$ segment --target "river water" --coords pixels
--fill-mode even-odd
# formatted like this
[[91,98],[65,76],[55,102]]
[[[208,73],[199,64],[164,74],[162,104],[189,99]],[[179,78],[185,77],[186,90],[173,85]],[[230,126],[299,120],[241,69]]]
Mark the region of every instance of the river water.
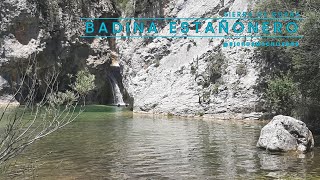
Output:
[[277,178],[316,179],[320,177],[320,148],[316,147],[314,151],[305,155],[293,154],[272,154],[255,147],[261,129],[267,122],[249,121],[231,121],[201,120],[181,118],[156,117],[135,115],[128,111],[114,107],[104,107],[100,106],[87,111],[77,120],[63,129],[37,142],[31,146],[20,156],[10,163],[6,174],[1,179],[19,179],[70,180],[74,179],[81,180],[118,179],[268,179]]

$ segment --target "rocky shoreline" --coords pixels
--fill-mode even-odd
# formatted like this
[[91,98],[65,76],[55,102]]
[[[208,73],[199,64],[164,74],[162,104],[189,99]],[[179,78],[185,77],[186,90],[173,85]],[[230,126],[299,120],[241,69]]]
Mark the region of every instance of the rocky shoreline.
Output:
[[239,120],[237,121],[246,120],[257,120],[262,121],[270,119],[269,117],[262,113],[252,113],[248,114],[236,113],[230,114],[226,113],[216,114],[196,114],[198,115],[192,114],[181,114],[161,113],[156,113],[140,111],[133,111],[134,115],[156,116],[164,117],[168,117],[187,118],[203,119],[222,120]]

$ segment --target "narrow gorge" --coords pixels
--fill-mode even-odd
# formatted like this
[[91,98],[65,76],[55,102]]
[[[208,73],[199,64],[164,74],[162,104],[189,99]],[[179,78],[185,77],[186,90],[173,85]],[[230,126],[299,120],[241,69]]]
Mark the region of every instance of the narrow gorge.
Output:
[[161,1],[147,0],[0,0],[0,179],[189,179],[320,179],[319,153],[320,113],[320,25],[319,0],[290,0],[286,1],[264,0],[165,0]]
[[[20,1],[6,0],[1,3],[1,37],[1,75],[10,85],[20,78],[13,79],[7,78],[17,76],[17,72],[12,68],[27,61],[34,54],[44,70],[57,64],[61,65],[61,77],[68,73],[67,69],[71,69],[74,74],[80,69],[87,67],[97,76],[97,86],[95,90],[88,98],[91,103],[108,104],[131,104],[135,112],[178,115],[183,116],[199,116],[223,119],[260,119],[264,111],[262,100],[257,88],[262,64],[255,52],[255,48],[247,47],[239,47],[223,48],[222,44],[224,40],[219,38],[189,39],[165,38],[157,39],[125,39],[85,39],[80,37],[84,27],[79,17],[196,17],[222,17],[224,12],[243,12],[251,10],[254,6],[254,1],[238,0],[220,1],[196,0],[163,1],[159,2],[149,1],[111,1],[107,0],[78,2],[74,1],[40,1],[24,0]],[[3,84],[2,98],[11,94],[3,89],[5,89]],[[63,89],[65,83],[62,78],[60,82]],[[18,9],[16,13],[11,13],[12,8]],[[233,38],[227,40],[236,41],[240,39]],[[124,102],[120,99],[123,95]]]

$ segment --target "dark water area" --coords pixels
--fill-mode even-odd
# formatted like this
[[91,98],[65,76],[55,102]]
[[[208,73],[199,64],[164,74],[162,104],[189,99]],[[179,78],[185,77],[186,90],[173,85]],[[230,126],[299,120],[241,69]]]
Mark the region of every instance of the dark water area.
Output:
[[316,138],[317,142],[316,147],[313,152],[306,154],[272,154],[255,147],[261,128],[267,123],[256,121],[225,121],[159,117],[135,115],[123,108],[102,106],[90,109],[82,114],[80,118],[61,130],[37,142],[31,146],[20,156],[11,162],[7,170],[7,174],[2,176],[1,179],[38,179],[51,180],[60,179],[64,180],[131,179],[271,179],[275,178],[290,179],[320,179],[320,157],[319,138]]

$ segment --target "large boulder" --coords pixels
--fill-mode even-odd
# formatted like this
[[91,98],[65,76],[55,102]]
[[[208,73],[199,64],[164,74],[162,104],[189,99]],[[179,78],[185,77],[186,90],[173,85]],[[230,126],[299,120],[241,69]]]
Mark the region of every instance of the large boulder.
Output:
[[311,150],[314,146],[314,141],[312,133],[307,127],[305,123],[301,121],[294,118],[288,116],[278,115],[273,118],[271,122],[269,122],[266,126],[262,128],[260,136],[256,146],[270,151],[294,151],[307,152]]

